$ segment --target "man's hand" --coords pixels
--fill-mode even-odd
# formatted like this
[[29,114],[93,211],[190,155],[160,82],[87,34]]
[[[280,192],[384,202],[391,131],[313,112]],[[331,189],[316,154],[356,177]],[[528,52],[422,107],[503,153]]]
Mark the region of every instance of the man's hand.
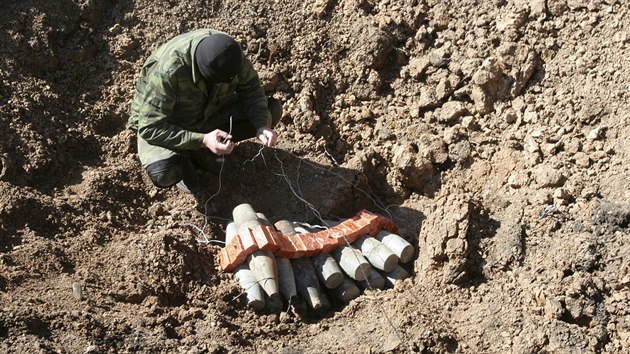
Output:
[[274,147],[277,141],[278,135],[274,130],[267,127],[263,127],[257,130],[257,136],[263,144],[263,145],[267,147]]
[[231,135],[221,130],[217,129],[213,131],[204,135],[203,141],[203,145],[209,149],[214,153],[219,156],[225,155],[229,155],[232,151],[234,147],[234,142],[231,141],[232,137]]

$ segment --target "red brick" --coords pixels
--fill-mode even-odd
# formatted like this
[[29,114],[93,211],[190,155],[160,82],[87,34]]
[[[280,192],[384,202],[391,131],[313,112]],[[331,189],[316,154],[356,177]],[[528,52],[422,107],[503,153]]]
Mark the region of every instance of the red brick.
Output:
[[366,235],[366,232],[360,231],[362,232],[355,232],[345,236],[348,243],[352,244],[353,243],[360,238]]
[[365,225],[360,225],[362,224],[356,221],[353,221],[351,225],[348,225],[348,228],[351,230],[344,233],[347,241],[350,243],[352,243],[358,239],[369,233],[369,224]]
[[373,224],[373,223],[376,219],[376,217],[372,215],[368,214],[364,212],[362,212],[358,214],[356,218],[353,218],[355,225],[356,225],[362,228],[367,227],[371,228]]
[[226,249],[227,248],[222,248],[219,252],[218,257],[219,255],[219,263],[222,270],[227,272],[231,272],[235,267],[236,266],[230,267],[230,261],[228,253]]
[[316,236],[321,242],[322,244],[322,248],[320,253],[329,253],[338,248],[338,238],[333,236],[331,232],[329,230],[325,230],[317,233]]
[[379,231],[384,229],[385,230],[394,233],[398,233],[399,230],[395,223],[390,219],[386,217],[382,216],[380,218],[381,222],[380,229]]
[[362,218],[365,218],[369,220],[376,218],[378,218],[379,215],[375,213],[370,212],[369,210],[363,209],[356,215]]
[[345,234],[351,232],[352,229],[349,226],[353,225],[347,220],[343,223],[339,224],[336,226],[327,230],[329,231],[328,238],[332,238],[332,239],[336,240],[337,247],[338,246],[342,246],[346,244],[346,242],[344,238]]
[[295,252],[296,251],[292,243],[289,241],[288,237],[293,237],[291,236],[287,236],[281,233],[277,233],[276,236],[276,240],[280,247],[275,253],[275,255],[280,257],[287,258],[291,258]]
[[375,219],[379,217],[381,215],[365,209],[364,209],[358,213],[362,215],[362,217],[369,219]]
[[323,240],[316,234],[318,233],[312,233],[311,236],[311,240],[314,244],[315,249],[318,251],[318,254],[322,252],[323,249],[325,244],[325,240]]
[[247,231],[245,231],[241,234],[237,235],[240,237],[241,242],[244,252],[248,255],[253,253],[259,249],[258,245],[256,243],[253,235],[252,234],[250,229],[247,229]]
[[370,235],[375,236],[381,231],[386,223],[391,229],[392,225],[395,229],[395,225],[391,221],[391,220],[379,214],[372,213],[368,211],[363,211],[359,214],[361,214],[362,218],[370,221],[371,226]]
[[237,251],[235,252],[236,256],[235,260],[232,262],[235,263],[237,267],[238,266],[245,262],[247,258],[253,251],[250,253],[245,252],[241,243],[236,249]]
[[271,234],[273,241],[273,243],[277,245],[279,250],[280,249],[281,249],[284,244],[286,240],[286,236],[274,228],[272,228]]
[[339,246],[336,240],[335,240],[331,238],[327,238],[324,240],[325,242],[320,253],[326,254],[331,252],[338,248]]
[[301,234],[298,236],[307,249],[303,254],[304,257],[309,257],[314,256],[320,253],[320,246],[319,242],[317,242],[316,238],[311,233],[307,233],[305,234]]
[[240,241],[240,237],[237,236],[232,239],[230,243],[226,245],[224,249],[225,249],[229,257],[230,264],[236,267],[244,261],[247,256],[244,254],[241,242]]
[[268,250],[274,252],[280,249],[280,245],[276,241],[274,238],[273,233],[277,232],[272,228],[268,226],[260,225],[252,229],[252,233],[257,245],[260,250]]
[[308,250],[298,235],[294,235],[296,236],[289,236],[288,239],[291,243],[295,251],[293,253],[289,258],[293,259],[298,258],[304,257],[304,255]]

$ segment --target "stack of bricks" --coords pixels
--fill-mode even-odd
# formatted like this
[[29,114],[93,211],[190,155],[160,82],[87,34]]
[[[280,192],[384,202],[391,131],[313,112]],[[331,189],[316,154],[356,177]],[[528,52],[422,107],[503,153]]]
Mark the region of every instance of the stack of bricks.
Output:
[[280,257],[292,259],[304,257],[311,257],[323,253],[328,253],[348,243],[352,243],[365,235],[376,236],[382,229],[394,233],[398,232],[396,225],[388,218],[363,210],[353,217],[333,227],[314,233],[309,233],[291,236],[284,235],[271,226],[259,225],[235,236],[219,253],[219,262],[222,269],[227,272],[231,272],[245,261],[249,255],[258,250],[269,251]]

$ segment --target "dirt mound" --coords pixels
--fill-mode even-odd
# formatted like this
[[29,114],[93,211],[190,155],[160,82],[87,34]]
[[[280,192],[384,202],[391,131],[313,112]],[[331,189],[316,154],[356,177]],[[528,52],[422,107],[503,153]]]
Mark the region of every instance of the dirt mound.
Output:
[[[0,190],[0,347],[3,352],[217,352],[258,350],[270,352],[589,352],[620,353],[630,351],[630,276],[628,163],[629,103],[626,59],[630,53],[630,6],[617,0],[395,1],[356,0],[299,2],[188,1],[159,3],[143,0],[67,0],[52,2],[23,1],[6,4],[0,16]],[[153,49],[179,33],[202,27],[218,28],[237,37],[260,74],[265,89],[283,102],[285,113],[278,130],[282,138],[278,149],[263,149],[254,141],[241,143],[227,160],[220,176],[202,175],[206,186],[201,206],[190,196],[153,187],[138,165],[134,136],[124,127],[140,66]],[[398,288],[368,292],[346,306],[337,303],[329,314],[301,319],[288,315],[253,314],[231,275],[218,272],[216,257],[218,246],[206,241],[221,239],[233,207],[246,201],[269,218],[317,223],[319,218],[347,217],[364,208],[392,216],[402,236],[418,247],[417,259],[407,268],[414,275]],[[73,296],[73,284],[82,286],[80,300]]]

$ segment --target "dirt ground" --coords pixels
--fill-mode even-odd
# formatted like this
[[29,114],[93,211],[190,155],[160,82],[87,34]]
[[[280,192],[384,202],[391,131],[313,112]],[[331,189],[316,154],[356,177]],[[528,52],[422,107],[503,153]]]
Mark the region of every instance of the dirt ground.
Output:
[[[106,0],[4,1],[0,18],[0,351],[14,353],[213,353],[234,352],[293,353],[419,352],[426,353],[626,353],[630,351],[630,147],[626,138],[630,133],[630,3],[619,0],[435,0],[191,1]],[[258,71],[267,91],[283,102],[285,113],[278,129],[281,139],[277,149],[261,149],[257,141],[242,142],[227,159],[221,175],[203,174],[205,208],[177,189],[159,190],[146,178],[137,158],[134,135],[124,127],[140,66],[151,51],[177,34],[202,27],[218,28],[237,37]],[[417,246],[417,259],[406,267],[413,275],[394,289],[368,291],[347,305],[335,304],[329,313],[299,318],[289,313],[260,315],[248,309],[234,276],[219,272],[216,257],[219,246],[204,241],[221,238],[233,207],[247,201],[270,219],[318,222],[314,209],[326,218],[350,216],[364,208],[393,217],[402,236]],[[81,286],[81,300],[73,296],[73,283]]]

